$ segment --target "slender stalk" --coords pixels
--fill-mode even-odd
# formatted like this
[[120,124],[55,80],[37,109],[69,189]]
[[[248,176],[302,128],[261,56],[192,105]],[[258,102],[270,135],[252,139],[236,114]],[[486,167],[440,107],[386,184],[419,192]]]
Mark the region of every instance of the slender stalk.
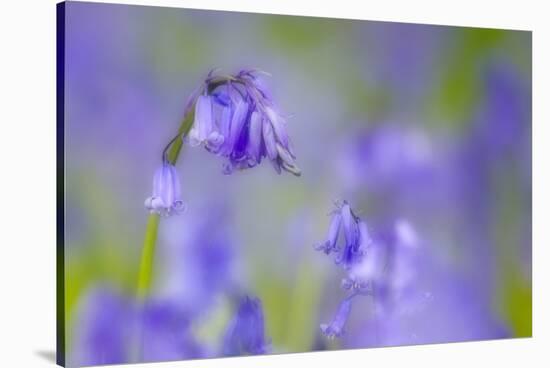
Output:
[[[150,214],[147,223],[138,275],[137,296],[139,301],[143,301],[148,295],[150,291],[154,272],[153,268],[160,217],[158,214]],[[186,112],[183,120],[178,130],[179,139],[175,139],[171,144],[167,156],[168,160],[175,165],[179,157],[183,144],[183,139],[188,133],[192,126],[194,118],[194,105],[191,105]]]
[[148,218],[145,235],[142,252],[138,277],[137,297],[141,300],[145,298],[150,288],[152,277],[152,271],[158,231],[158,227],[160,220],[160,216],[157,214],[151,214]]

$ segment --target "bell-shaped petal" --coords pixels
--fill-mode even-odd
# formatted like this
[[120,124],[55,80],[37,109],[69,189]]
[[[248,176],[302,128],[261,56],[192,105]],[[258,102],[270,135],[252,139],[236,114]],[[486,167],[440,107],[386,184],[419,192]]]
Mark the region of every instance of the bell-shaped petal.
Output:
[[261,158],[262,130],[262,118],[259,112],[254,111],[251,115],[250,120],[248,144],[247,151],[249,158],[249,162],[253,165],[259,164],[261,162]]
[[267,157],[271,160],[275,160],[278,155],[277,148],[277,144],[271,123],[267,120],[264,120],[262,127],[262,131],[263,139],[265,146]]
[[334,251],[338,251],[337,241],[341,224],[342,217],[339,212],[334,212],[332,216],[327,237],[325,241],[315,246],[315,250],[322,250],[325,254],[329,254]]
[[152,213],[156,213],[162,216],[169,216],[173,214],[177,214],[183,211],[185,206],[181,198],[181,188],[178,174],[174,166],[168,162],[164,162],[157,170],[154,176],[153,183],[153,194],[145,200],[145,207]]
[[341,303],[338,309],[331,322],[327,324],[321,324],[320,326],[322,333],[326,336],[330,338],[340,337],[344,332],[344,327],[347,320],[351,311],[352,302],[351,298],[345,298]]
[[341,209],[345,239],[347,244],[351,246],[355,247],[358,239],[358,228],[357,223],[355,217],[351,211],[350,205],[345,201]]
[[244,101],[241,100],[236,104],[234,112],[231,120],[231,124],[229,132],[229,137],[228,144],[231,150],[233,150],[237,142],[237,141],[241,134],[244,126],[245,125],[248,112],[248,104]]
[[213,121],[213,114],[212,97],[204,95],[200,95],[197,99],[195,107],[195,113],[193,126],[189,133],[189,141],[192,146],[196,146],[206,141],[213,129],[214,124]]

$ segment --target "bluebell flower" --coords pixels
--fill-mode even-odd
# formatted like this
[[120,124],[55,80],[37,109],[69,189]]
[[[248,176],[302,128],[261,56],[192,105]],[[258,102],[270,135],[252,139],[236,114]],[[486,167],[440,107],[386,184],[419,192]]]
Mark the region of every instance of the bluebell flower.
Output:
[[[331,213],[332,217],[327,237],[325,241],[314,246],[315,250],[320,250],[327,254],[335,252],[336,256],[335,262],[341,265],[346,269],[348,269],[361,260],[366,249],[369,245],[371,241],[369,233],[365,222],[355,215],[347,201],[344,201],[336,203],[337,208]],[[338,245],[340,229],[343,233],[344,241],[342,246]]]
[[267,353],[268,345],[265,335],[264,316],[261,301],[257,298],[245,296],[240,302],[236,314],[229,324],[224,337],[223,346],[223,355],[262,354]]
[[207,150],[217,155],[227,158],[224,168],[224,173],[229,174],[236,170],[242,170],[258,166],[265,157],[270,161],[278,173],[284,170],[298,176],[302,173],[295,163],[296,158],[287,131],[286,122],[283,116],[277,112],[271,98],[263,86],[259,77],[260,72],[253,70],[243,70],[236,74],[227,76],[209,74],[205,81],[195,102],[195,119],[188,138],[189,143],[193,146],[203,145]]
[[344,327],[351,311],[352,301],[352,297],[348,297],[341,302],[337,311],[330,323],[326,324],[321,324],[320,328],[322,332],[326,337],[331,338],[340,337],[344,332]]
[[224,137],[220,132],[213,119],[213,104],[213,100],[219,103],[219,99],[206,95],[202,95],[197,98],[195,109],[194,122],[189,134],[189,141],[192,146],[196,146],[202,144],[204,144],[207,149],[217,151],[224,141]]
[[181,191],[179,178],[176,170],[174,166],[165,160],[161,166],[157,170],[154,176],[153,185],[153,194],[145,200],[145,207],[152,213],[156,213],[162,216],[169,216],[173,214],[181,213],[185,207],[183,202],[181,199]]

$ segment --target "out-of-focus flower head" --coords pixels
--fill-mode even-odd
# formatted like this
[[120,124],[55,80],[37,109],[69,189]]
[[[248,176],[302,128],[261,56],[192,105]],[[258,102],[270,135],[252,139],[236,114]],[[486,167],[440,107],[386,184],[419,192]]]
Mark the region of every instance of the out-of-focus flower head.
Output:
[[[335,169],[347,191],[359,195],[363,193],[372,193],[371,199],[388,197],[392,202],[400,205],[404,202],[409,203],[435,201],[434,196],[438,199],[447,193],[441,193],[439,171],[446,149],[440,142],[444,141],[443,137],[436,141],[431,138],[428,132],[411,124],[385,122],[370,126],[366,129],[354,132],[343,140],[335,161]],[[427,182],[435,184],[427,186]]]
[[[336,209],[331,212],[331,220],[326,240],[318,244],[314,245],[315,249],[323,252],[328,255],[334,252],[336,254],[335,263],[342,266],[347,272],[351,272],[357,265],[361,263],[371,243],[371,238],[368,231],[366,223],[355,214],[346,200],[336,202]],[[344,331],[343,329],[351,310],[352,298],[358,295],[368,295],[370,286],[368,281],[356,280],[353,276],[343,278],[341,284],[342,288],[350,292],[350,295],[342,301],[335,315],[330,323],[324,323],[320,325],[321,332],[328,338],[333,338],[340,337]],[[343,243],[339,245],[340,229],[343,234]]]
[[153,181],[153,194],[145,200],[145,207],[152,213],[156,213],[165,217],[181,213],[185,208],[184,202],[181,199],[181,190],[179,177],[175,167],[165,159],[155,173]]
[[139,304],[135,299],[126,297],[121,293],[102,287],[98,287],[90,291],[82,300],[76,313],[78,323],[74,328],[75,337],[69,360],[70,364],[78,366],[131,363],[134,359],[142,361],[185,359],[204,357],[205,349],[196,342],[191,335],[189,319],[186,311],[172,301],[159,301],[151,300],[144,304]]
[[[371,234],[367,228],[366,223],[355,214],[347,201],[337,202],[337,209],[331,213],[332,218],[326,241],[316,245],[314,249],[322,251],[326,254],[336,253],[336,264],[343,264],[346,274],[339,285],[349,294],[341,303],[339,308],[331,323],[321,325],[321,330],[324,335],[330,338],[339,337],[343,334],[343,327],[351,311],[352,299],[358,296],[372,296],[376,311],[389,312],[397,300],[408,308],[407,297],[415,280],[416,252],[419,242],[418,236],[414,228],[408,221],[401,219],[396,221],[387,229]],[[338,244],[340,228],[342,229],[344,241],[342,247]]]
[[223,355],[259,354],[263,354],[267,352],[269,348],[269,344],[266,340],[265,331],[263,310],[261,301],[258,298],[245,296],[240,302],[236,314],[229,324],[225,333],[222,350]]
[[130,339],[131,330],[132,312],[130,301],[112,290],[104,288],[96,288],[89,291],[87,295],[81,299],[77,308],[75,320],[79,322],[73,328],[74,339],[69,358],[70,364],[78,366],[116,364],[128,362],[128,348],[127,343]]
[[208,151],[228,159],[224,167],[224,172],[228,174],[236,170],[242,170],[259,165],[264,158],[269,159],[278,173],[283,169],[297,176],[302,173],[295,163],[296,158],[287,131],[285,118],[277,112],[274,103],[265,89],[260,79],[261,72],[256,70],[242,70],[234,75],[216,75],[211,71],[198,91],[198,95],[195,99],[195,109],[194,122],[188,136],[189,143],[193,146],[203,145]]
[[156,296],[163,298],[175,299],[184,309],[190,313],[192,318],[203,318],[211,312],[211,308],[215,306],[219,297],[226,292],[234,287],[237,281],[236,267],[238,246],[238,238],[232,225],[232,213],[225,204],[214,200],[209,200],[207,204],[195,206],[194,215],[189,217],[183,222],[170,222],[165,225],[166,236],[166,247],[161,255],[163,270],[162,281],[157,283]]
[[204,350],[192,337],[190,331],[190,320],[188,314],[176,304],[169,301],[153,301],[145,304],[140,313],[142,333],[141,350],[141,360],[146,361],[172,360],[200,358],[204,356]]
[[420,241],[414,228],[406,219],[398,219],[385,228],[373,235],[374,239],[368,249],[367,255],[349,271],[346,280],[352,280],[342,286],[352,284],[358,292],[375,296],[380,311],[389,311],[394,304],[398,304],[404,307],[408,305],[407,297],[414,292],[414,285],[419,265],[419,257],[418,252],[420,245]]

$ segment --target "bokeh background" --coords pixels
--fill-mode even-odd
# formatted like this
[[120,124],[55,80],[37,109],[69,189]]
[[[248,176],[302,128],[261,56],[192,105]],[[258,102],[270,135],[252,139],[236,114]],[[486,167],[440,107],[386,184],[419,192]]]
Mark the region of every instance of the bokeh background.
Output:
[[[218,356],[223,334],[234,312],[233,294],[250,294],[261,299],[272,353],[531,336],[531,36],[530,32],[378,22],[70,2],[66,6],[65,134],[66,152],[66,232],[65,259],[67,356],[73,364],[117,363],[130,361],[125,342],[132,340],[127,308],[135,292],[139,260],[148,215],[142,201],[151,194],[152,178],[162,150],[180,124],[187,99],[213,67],[228,73],[255,66],[272,74],[266,81],[281,112],[288,116],[288,128],[303,176],[277,175],[269,164],[227,176],[222,175],[222,159],[198,148],[185,147],[178,165],[187,213],[162,220],[158,240],[153,291],[155,309],[150,322],[154,341],[143,360],[165,360]],[[405,222],[419,243],[410,265],[413,276],[408,287],[415,297],[397,301],[390,314],[378,315],[368,297],[355,304],[342,339],[328,340],[320,333],[319,324],[330,320],[344,294],[340,287],[342,271],[311,246],[325,237],[334,200],[346,199],[374,231]]]

